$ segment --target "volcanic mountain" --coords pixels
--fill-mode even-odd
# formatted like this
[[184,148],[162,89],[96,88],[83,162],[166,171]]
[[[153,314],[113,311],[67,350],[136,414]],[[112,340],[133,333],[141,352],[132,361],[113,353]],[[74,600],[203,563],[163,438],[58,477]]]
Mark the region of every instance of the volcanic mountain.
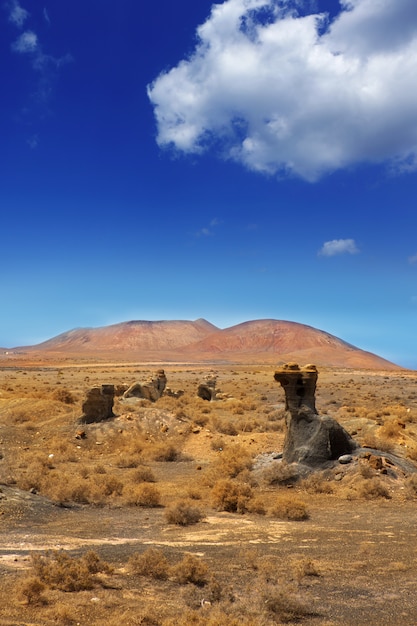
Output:
[[326,332],[300,323],[270,319],[248,321],[225,329],[220,329],[204,319],[193,321],[131,321],[98,328],[82,328],[68,331],[40,344],[24,348],[26,353],[37,353],[46,357],[106,359],[125,361],[159,361],[174,362],[271,363],[276,364],[292,361],[326,366],[374,369],[397,369],[398,366],[376,355],[358,348]]

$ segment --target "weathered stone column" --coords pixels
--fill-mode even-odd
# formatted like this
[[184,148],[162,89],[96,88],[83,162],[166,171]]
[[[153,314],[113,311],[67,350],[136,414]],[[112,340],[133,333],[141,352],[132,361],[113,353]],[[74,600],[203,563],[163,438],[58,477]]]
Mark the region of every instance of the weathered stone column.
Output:
[[283,460],[288,463],[298,462],[313,467],[319,467],[325,465],[330,461],[353,451],[357,446],[345,429],[335,420],[328,416],[318,416],[315,404],[315,395],[318,372],[314,365],[308,365],[302,368],[294,363],[288,363],[274,373],[275,380],[281,384],[285,391],[286,407],[286,432],[283,453]]
[[87,391],[85,400],[82,405],[83,416],[79,420],[84,423],[90,423],[97,422],[114,417],[113,409],[115,390],[114,385],[106,384],[99,387],[94,387]]

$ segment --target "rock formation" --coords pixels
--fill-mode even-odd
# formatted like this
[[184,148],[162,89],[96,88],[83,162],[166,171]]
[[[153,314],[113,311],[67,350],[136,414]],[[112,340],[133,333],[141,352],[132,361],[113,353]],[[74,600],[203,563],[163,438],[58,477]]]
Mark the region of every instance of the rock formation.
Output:
[[216,400],[217,393],[216,388],[217,380],[217,376],[210,374],[205,377],[203,383],[199,384],[197,391],[197,396],[203,399],[203,400],[212,401]]
[[154,377],[144,383],[135,383],[129,387],[123,395],[123,399],[133,398],[141,398],[149,400],[153,402],[157,401],[162,395],[166,387],[167,379],[163,369],[158,369]]
[[324,466],[330,461],[335,460],[343,455],[350,454],[357,446],[346,430],[335,420],[328,416],[318,416],[315,404],[315,395],[318,372],[314,365],[307,365],[301,369],[296,363],[288,363],[275,372],[274,379],[281,384],[285,392],[286,406],[286,432],[283,453],[283,460],[288,463],[300,463],[314,468]]
[[113,411],[113,407],[115,391],[114,385],[106,384],[99,387],[93,387],[86,392],[86,397],[82,405],[83,416],[79,420],[84,423],[90,423],[97,422],[114,417]]

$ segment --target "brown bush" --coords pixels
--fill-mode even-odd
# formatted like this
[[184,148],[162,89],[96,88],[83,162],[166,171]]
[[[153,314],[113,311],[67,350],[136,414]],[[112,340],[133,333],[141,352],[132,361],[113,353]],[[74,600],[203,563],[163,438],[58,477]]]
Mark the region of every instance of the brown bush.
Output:
[[172,568],[171,573],[175,581],[181,584],[191,583],[200,586],[206,585],[209,579],[210,574],[208,566],[199,558],[191,554],[186,554],[181,561]]
[[195,524],[204,519],[205,515],[202,510],[186,501],[180,501],[171,505],[166,509],[165,514],[168,523],[184,526]]
[[51,588],[69,592],[92,589],[98,581],[94,575],[100,572],[110,573],[111,569],[109,565],[101,560],[94,552],[88,552],[84,557],[74,558],[63,551],[50,551],[43,555],[37,554],[32,554],[31,559],[32,567],[37,577],[45,584]]
[[215,464],[215,468],[221,475],[233,478],[237,476],[241,472],[246,469],[251,469],[253,465],[252,455],[242,446],[238,445],[234,445],[227,448],[221,452]]
[[242,483],[229,479],[221,479],[214,484],[211,494],[212,504],[218,511],[222,511],[242,513],[246,512],[250,501],[253,496],[253,490],[248,484]]
[[160,580],[164,580],[168,578],[170,567],[167,559],[161,550],[151,547],[141,554],[136,553],[131,556],[128,562],[129,569],[136,575],[145,576]]
[[282,461],[278,461],[271,464],[262,471],[262,482],[267,485],[282,485],[293,484],[298,481],[299,476],[297,470],[292,466]]
[[384,484],[381,479],[377,477],[372,477],[374,478],[367,479],[359,483],[357,487],[357,492],[359,497],[367,499],[374,499],[381,498],[390,499],[391,495],[388,488]]
[[275,618],[278,618],[281,622],[285,623],[297,621],[311,614],[311,612],[306,606],[292,591],[284,589],[278,589],[271,587],[263,591],[262,596],[262,602],[268,612],[273,614]]
[[37,576],[29,575],[21,580],[18,584],[16,590],[18,595],[22,597],[27,604],[34,605],[46,604],[46,597],[43,595],[47,588],[44,582]]
[[160,506],[161,498],[160,491],[153,485],[146,483],[145,484],[135,485],[129,485],[125,490],[124,500],[126,505],[133,506],[137,506],[153,508]]
[[308,519],[309,516],[306,503],[300,499],[295,495],[278,494],[272,509],[271,507],[269,514],[273,517],[280,519],[292,521],[300,521]]
[[133,474],[130,477],[131,482],[138,483],[146,482],[148,483],[152,483],[156,482],[156,478],[151,468],[146,466],[139,466]]
[[68,390],[64,388],[59,388],[54,391],[52,395],[52,398],[57,401],[61,402],[65,404],[74,404],[76,401],[76,397]]
[[331,494],[334,490],[332,485],[330,481],[330,476],[325,472],[313,472],[308,476],[302,480],[301,479],[300,486],[301,488],[309,493]]

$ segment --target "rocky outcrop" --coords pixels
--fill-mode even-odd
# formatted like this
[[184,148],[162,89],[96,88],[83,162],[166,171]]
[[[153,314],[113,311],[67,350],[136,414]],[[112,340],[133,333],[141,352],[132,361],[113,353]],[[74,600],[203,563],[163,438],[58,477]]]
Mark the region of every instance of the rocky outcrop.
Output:
[[328,416],[318,416],[315,404],[315,395],[318,372],[314,365],[307,365],[301,368],[296,363],[288,363],[275,372],[274,378],[284,388],[286,404],[286,432],[282,460],[288,463],[300,463],[314,468],[324,466],[330,461],[335,460],[343,455],[350,454],[357,446],[346,430],[335,420]]
[[167,379],[163,369],[159,369],[149,381],[142,383],[135,383],[129,387],[123,395],[123,399],[136,398],[140,398],[149,400],[153,402],[157,401],[162,395],[166,387]]
[[115,390],[114,385],[106,384],[99,387],[93,387],[86,392],[86,397],[82,405],[83,416],[79,419],[83,423],[90,423],[97,422],[114,417],[113,409]]
[[205,377],[203,383],[199,384],[197,391],[197,396],[204,400],[211,401],[216,400],[217,394],[216,386],[217,382],[217,376],[210,374]]

